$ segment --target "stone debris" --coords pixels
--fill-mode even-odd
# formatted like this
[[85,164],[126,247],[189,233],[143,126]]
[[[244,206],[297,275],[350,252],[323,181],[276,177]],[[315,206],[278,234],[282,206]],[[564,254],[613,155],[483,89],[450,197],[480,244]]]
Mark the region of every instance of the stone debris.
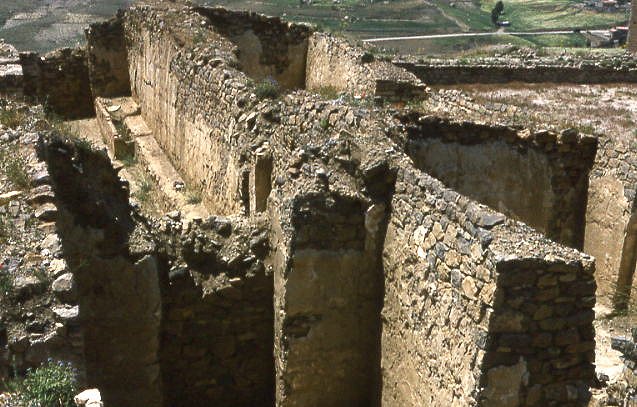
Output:
[[74,401],[78,407],[102,407],[105,405],[102,401],[100,391],[97,389],[89,389],[85,390],[74,397]]

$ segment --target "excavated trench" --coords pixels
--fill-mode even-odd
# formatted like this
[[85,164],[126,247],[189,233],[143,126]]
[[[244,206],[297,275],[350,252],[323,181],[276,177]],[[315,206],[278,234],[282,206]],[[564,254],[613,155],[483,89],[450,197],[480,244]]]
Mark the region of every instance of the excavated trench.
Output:
[[151,230],[157,225],[141,216],[129,206],[127,183],[121,180],[105,154],[53,137],[40,143],[40,154],[47,163],[52,179],[60,214],[57,226],[65,256],[77,282],[81,325],[85,349],[86,386],[100,388],[106,404],[120,406],[182,406],[205,405],[270,406],[274,405],[273,312],[273,280],[262,261],[268,250],[266,229],[258,225],[251,226],[211,216],[201,228],[183,231],[179,221],[167,221],[159,232]]

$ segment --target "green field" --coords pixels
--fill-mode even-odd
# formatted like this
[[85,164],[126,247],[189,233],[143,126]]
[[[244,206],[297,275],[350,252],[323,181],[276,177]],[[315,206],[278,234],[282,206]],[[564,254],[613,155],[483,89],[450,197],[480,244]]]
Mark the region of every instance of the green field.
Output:
[[[369,0],[313,0],[310,5],[297,0],[196,0],[200,4],[220,5],[235,9],[246,9],[271,15],[282,16],[293,21],[303,21],[315,24],[321,28],[343,34],[354,39],[362,39],[374,37],[404,36],[466,32],[482,32],[495,30],[490,20],[490,11],[496,0],[391,0],[387,1]],[[0,0],[0,37],[16,45],[19,49],[44,51],[83,42],[83,29],[92,22],[113,15],[118,8],[126,6],[134,0]],[[504,0],[505,12],[501,19],[512,22],[509,31],[586,28],[603,28],[625,23],[627,16],[625,12],[605,13],[586,10],[581,7],[582,0]],[[580,46],[584,43],[579,35],[531,37],[524,38],[503,36],[474,39],[443,39],[424,41],[420,43],[407,42],[397,47],[404,49],[419,49],[427,53],[442,53],[459,51],[479,45],[507,43],[541,46]]]

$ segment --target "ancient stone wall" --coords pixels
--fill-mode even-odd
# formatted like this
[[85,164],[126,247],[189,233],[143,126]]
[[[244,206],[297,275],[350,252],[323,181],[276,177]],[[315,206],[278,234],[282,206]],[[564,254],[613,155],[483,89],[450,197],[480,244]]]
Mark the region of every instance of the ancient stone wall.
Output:
[[631,157],[635,147],[632,142],[611,139],[600,135],[598,152],[591,172],[586,220],[586,232],[584,250],[596,258],[596,276],[598,287],[598,296],[605,305],[609,305],[611,298],[616,296],[620,274],[625,276],[622,282],[620,302],[626,303],[630,294],[637,248],[631,240],[635,233],[635,221],[631,219],[635,211],[635,185],[637,185],[637,170]]
[[306,25],[284,22],[276,17],[268,17],[251,12],[232,12],[222,8],[201,7],[194,10],[207,19],[209,24],[218,32],[235,44],[240,69],[256,80],[272,79],[286,89],[305,88],[305,70],[308,47],[308,37],[312,34],[312,29]]
[[161,307],[159,284],[159,266],[152,242],[145,237],[144,224],[134,220],[129,210],[127,190],[113,169],[107,156],[59,139],[42,141],[41,153],[46,159],[53,183],[60,214],[57,223],[65,258],[76,282],[79,301],[79,321],[83,335],[86,367],[86,385],[99,388],[106,403],[121,406],[152,405],[157,406],[162,404],[160,369],[158,354]]
[[540,65],[526,66],[510,65],[512,66],[482,65],[476,63],[452,65],[444,64],[425,64],[397,61],[396,65],[413,73],[421,80],[429,85],[442,85],[478,83],[491,84],[516,82],[537,83],[579,83],[583,84],[598,83],[632,83],[637,82],[637,69],[633,68],[615,69],[617,68],[592,65],[572,66],[544,66]]
[[550,243],[527,227],[505,220],[504,216],[490,211],[447,189],[428,176],[406,168],[399,171],[383,256],[386,279],[382,345],[383,405],[393,406],[454,405],[539,405],[550,402],[560,405],[579,405],[585,397],[588,380],[593,376],[594,336],[592,327],[595,286],[592,259]]
[[202,222],[184,223],[177,217],[163,219],[159,229],[167,236],[176,236],[175,240],[166,241],[166,254],[171,264],[162,287],[163,316],[160,357],[164,382],[163,388],[167,405],[173,406],[214,405],[253,406],[272,406],[274,402],[273,309],[273,280],[262,261],[268,249],[267,233],[263,228],[248,226],[227,219],[211,217]]
[[121,14],[112,19],[104,22],[93,24],[85,31],[88,45],[87,58],[91,89],[93,98],[98,97],[112,97],[130,95],[131,90],[129,77],[127,53],[125,44]]
[[54,51],[41,57],[36,53],[29,52],[20,54],[20,61],[23,71],[24,96],[31,99],[36,100],[45,105],[50,111],[67,118],[82,118],[95,116],[91,95],[86,54],[86,50],[79,48],[73,49],[67,48]]
[[553,240],[575,248],[583,248],[586,204],[588,189],[588,177],[596,152],[596,140],[590,137],[581,137],[575,132],[564,132],[560,135],[545,131],[532,134],[528,131],[520,131],[510,128],[467,123],[456,123],[432,117],[421,116],[407,121],[407,138],[405,148],[417,167],[440,179],[448,186],[476,200],[516,218],[545,233]]
[[392,100],[407,100],[424,97],[426,92],[424,84],[415,77],[402,69],[397,69],[386,61],[377,60],[374,55],[350,44],[349,42],[326,33],[316,32],[310,38],[307,60],[306,89],[313,91],[329,90],[349,93],[360,97],[377,96]]
[[366,208],[363,202],[345,197],[320,195],[301,197],[294,202],[290,212],[276,215],[275,219],[293,229],[286,232],[277,223],[273,243],[276,248],[273,261],[275,272],[275,342],[277,374],[277,405],[288,406],[328,405],[337,406],[362,405],[376,405],[378,396],[380,312],[380,300],[382,296],[382,273],[378,261],[378,246],[372,242],[378,229],[369,215],[378,209]]
[[[208,28],[200,27],[202,16],[196,13],[174,13],[169,16],[175,20],[162,21],[162,17],[135,8],[126,15],[125,30],[127,38],[132,94],[140,105],[143,117],[151,129],[158,143],[170,158],[174,166],[194,189],[202,191],[204,202],[216,213],[222,215],[241,213],[246,210],[241,196],[246,194],[248,176],[243,174],[239,148],[234,131],[237,121],[247,119],[240,116],[240,106],[245,104],[250,97],[245,88],[245,80],[228,80],[233,76],[241,76],[233,69],[224,65],[219,53],[232,60],[232,44],[211,32]],[[196,24],[199,31],[181,33],[178,28]],[[196,34],[207,40],[207,48],[203,42],[194,45],[193,38]]]

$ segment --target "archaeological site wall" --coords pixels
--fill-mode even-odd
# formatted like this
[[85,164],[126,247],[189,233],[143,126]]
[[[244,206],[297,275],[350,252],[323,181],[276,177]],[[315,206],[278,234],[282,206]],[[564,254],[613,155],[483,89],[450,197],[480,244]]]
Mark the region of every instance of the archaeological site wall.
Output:
[[[176,209],[159,220],[146,219],[128,200],[128,185],[120,180],[103,152],[88,152],[53,140],[43,146],[59,199],[61,238],[81,295],[79,310],[88,383],[100,388],[107,403],[123,407],[141,405],[331,406],[544,405],[575,406],[583,403],[594,377],[593,308],[596,288],[592,258],[565,246],[583,247],[588,176],[595,154],[596,141],[570,132],[557,134],[442,120],[375,107],[373,101],[324,100],[313,92],[330,87],[355,93],[373,85],[372,98],[426,96],[426,88],[409,73],[376,72],[387,65],[309,28],[258,15],[173,4],[137,5],[110,22],[91,27],[86,61],[101,133],[112,151],[123,127],[144,128],[143,136],[127,135],[133,154],[140,154],[141,137],[152,138],[188,187],[199,192],[211,216],[186,218]],[[260,80],[270,76],[283,86],[282,95],[272,99],[256,96]],[[342,65],[351,68],[338,83],[328,74]],[[507,216],[524,221],[551,239]]]
[[505,220],[504,216],[493,212],[442,186],[440,182],[407,167],[399,171],[383,256],[385,275],[385,304],[383,310],[382,364],[383,378],[383,405],[419,406],[427,405],[538,405],[549,403],[560,405],[578,405],[585,396],[587,377],[593,374],[594,333],[590,325],[594,317],[589,307],[595,302],[595,288],[592,259],[581,258],[577,252],[551,244],[527,227]]
[[163,315],[160,357],[167,404],[173,406],[215,405],[260,406],[272,405],[274,401],[273,314],[273,276],[265,267],[262,261],[268,249],[267,231],[257,225],[247,225],[227,219],[211,217],[202,222],[184,224],[178,219],[165,219],[160,228],[170,235],[183,236],[177,246],[164,243],[170,266],[162,284]]
[[507,66],[502,64],[485,64],[473,63],[469,64],[463,63],[453,64],[419,63],[400,61],[395,61],[396,65],[407,70],[429,85],[471,84],[475,83],[494,84],[499,84],[515,82],[534,83],[571,83],[580,84],[603,83],[632,83],[637,82],[637,68],[618,68],[592,65],[572,66],[552,66],[530,63],[530,66],[512,64]]
[[635,150],[631,143],[600,135],[598,153],[591,173],[586,221],[586,233],[584,250],[596,257],[596,277],[598,284],[598,297],[608,304],[612,301],[621,308],[625,307],[629,299],[632,285],[637,252],[634,239],[635,233],[635,184],[637,180],[637,170],[631,156]]
[[195,10],[208,20],[213,29],[236,45],[235,53],[241,68],[247,75],[256,80],[272,79],[286,89],[305,88],[305,70],[308,48],[308,39],[313,32],[310,26],[285,22],[277,18],[265,16],[250,12],[230,12],[222,8],[210,8],[202,7]]
[[38,53],[29,52],[20,54],[20,61],[23,71],[23,95],[44,104],[48,108],[59,115],[70,118],[81,118],[94,116],[93,99],[91,95],[86,50],[79,48],[73,49],[67,48],[52,52],[42,57]]
[[594,138],[579,136],[573,132],[560,135],[546,131],[532,134],[527,130],[520,132],[511,128],[450,121],[433,117],[421,116],[404,120],[408,127],[405,148],[417,167],[440,179],[448,186],[478,201],[527,223],[554,240],[571,247],[582,249],[584,242],[584,231],[589,173],[594,161],[596,150],[596,142]]
[[130,95],[131,89],[129,76],[127,51],[124,40],[122,20],[120,15],[110,20],[92,25],[85,31],[88,45],[87,56],[92,97],[113,97]]
[[79,302],[79,320],[83,336],[86,373],[86,384],[102,389],[105,402],[115,405],[161,405],[162,399],[158,353],[161,300],[159,290],[157,257],[152,251],[152,243],[133,239],[141,224],[136,224],[129,213],[127,193],[106,155],[98,155],[54,139],[41,145],[41,154],[48,164],[60,214],[57,223],[64,254],[77,286]]

